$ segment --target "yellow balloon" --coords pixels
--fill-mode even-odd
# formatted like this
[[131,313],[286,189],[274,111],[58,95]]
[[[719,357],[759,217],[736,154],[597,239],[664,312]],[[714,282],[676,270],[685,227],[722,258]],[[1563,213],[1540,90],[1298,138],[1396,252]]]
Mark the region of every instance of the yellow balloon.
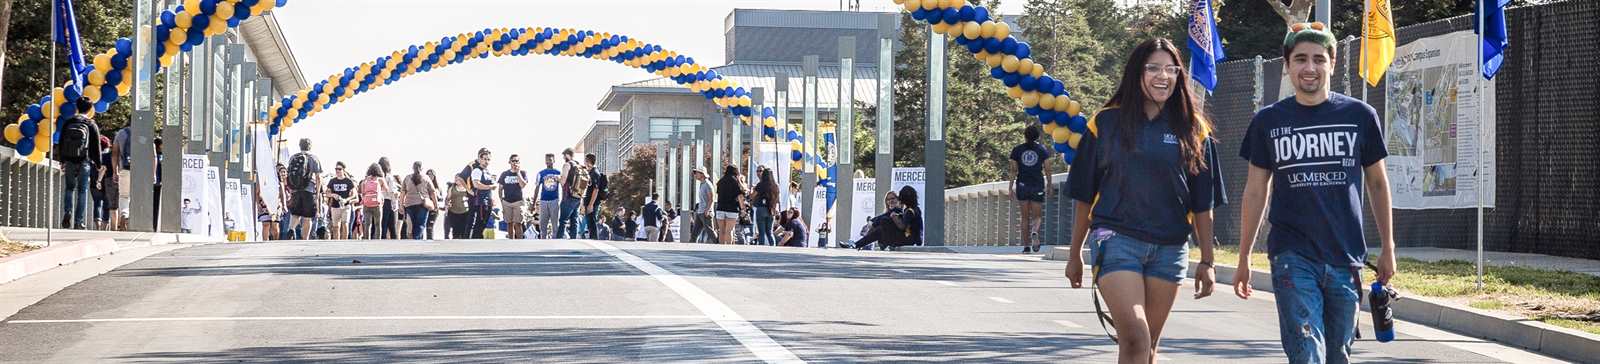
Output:
[[[1076,133],[1070,133],[1068,140],[1068,145],[1074,149],[1078,148],[1079,145],[1084,134]],[[1067,129],[1066,127],[1061,129]]]
[[1023,95],[1023,90],[1019,87],[1014,87],[1009,88],[1007,92],[1010,97],[1020,99]]
[[228,28],[226,21],[221,21],[213,20],[208,26],[205,33],[211,36],[219,35],[224,33]]
[[1038,106],[1043,109],[1050,110],[1055,110],[1055,103],[1057,98],[1052,95],[1043,95],[1038,101]]
[[1002,69],[1006,72],[1015,72],[1019,69],[1020,65],[1020,61],[1015,56],[1011,55],[1006,55],[1001,63]]
[[1045,135],[1050,135],[1053,137],[1054,132],[1057,128],[1056,124],[1052,123],[1042,123],[1042,130]]
[[67,101],[63,94],[65,90],[61,87],[56,87],[52,89],[51,97],[52,95],[52,102],[58,109],[60,105]]
[[1075,116],[1080,115],[1082,110],[1081,105],[1078,101],[1069,99],[1067,108],[1066,113],[1071,116]]
[[893,0],[893,2],[897,5],[902,5],[907,1],[905,0]]
[[51,144],[51,135],[47,134],[42,135],[36,135],[31,137],[34,139],[34,144],[36,145],[36,149],[39,149],[39,147],[43,147],[44,149],[48,149]]
[[1054,96],[1055,100],[1055,108],[1052,110],[1064,112],[1067,111],[1068,104],[1070,100],[1067,96],[1063,95]]
[[42,163],[45,157],[45,152],[42,150],[38,150],[36,146],[36,151],[32,154],[28,156],[28,160],[33,163]]
[[169,44],[180,45],[186,42],[188,34],[186,31],[173,30],[175,31],[170,32],[168,42]]
[[741,97],[739,100],[739,106],[743,107],[747,107],[751,106],[753,102],[751,98],[747,97]]
[[201,0],[185,0],[184,3],[186,10],[191,12],[198,11],[202,8],[200,6]]
[[225,19],[231,18],[235,15],[235,7],[231,5],[226,5],[219,3],[214,12],[214,17],[219,17]]
[[923,0],[921,6],[922,4],[922,9],[927,10],[931,10],[935,9],[939,4],[939,0]]
[[986,21],[980,25],[980,36],[984,38],[992,38],[994,35],[996,30],[996,26],[994,21]]
[[980,62],[984,62],[988,59],[989,55],[985,50],[980,50],[972,55]]
[[944,33],[951,38],[959,37],[963,36],[963,33],[965,28],[965,24],[969,23],[957,23],[949,25]]
[[174,25],[175,25],[186,33],[186,30],[192,27],[192,14],[187,9],[198,9],[196,8],[188,8],[183,12],[175,14]]
[[21,137],[20,126],[20,122],[17,124],[10,124],[5,126],[4,133],[4,138],[8,143],[15,144],[19,141]]
[[108,52],[99,54],[94,57],[92,63],[97,71],[107,71],[111,70],[111,61],[113,50]]
[[948,24],[944,23],[936,23],[931,26],[931,28],[934,32],[941,33],[945,33],[948,29]]
[[1018,71],[1024,74],[1032,74],[1035,63],[1030,59],[1019,59]]
[[765,118],[763,123],[765,127],[774,128],[776,127],[776,120],[775,118],[769,117],[770,118]]
[[996,53],[991,55],[984,61],[990,69],[991,68],[1001,65],[1006,56],[1002,53]]
[[83,89],[82,96],[91,102],[98,102],[101,96],[101,89],[98,87],[89,87]]
[[968,22],[964,23],[962,35],[966,38],[970,40],[979,38],[982,33],[982,25],[975,22]]
[[53,128],[56,123],[46,122],[40,122],[37,126],[36,136],[49,136],[53,135]]
[[1008,37],[1011,33],[1011,28],[1007,23],[1003,22],[996,22],[995,38],[1000,39],[1004,39]]
[[1069,140],[1070,128],[1056,128],[1051,135],[1053,140],[1057,143],[1064,143]]
[[1039,105],[1040,99],[1040,95],[1036,92],[1027,92],[1022,96],[1021,100],[1025,108],[1026,107],[1034,107]]

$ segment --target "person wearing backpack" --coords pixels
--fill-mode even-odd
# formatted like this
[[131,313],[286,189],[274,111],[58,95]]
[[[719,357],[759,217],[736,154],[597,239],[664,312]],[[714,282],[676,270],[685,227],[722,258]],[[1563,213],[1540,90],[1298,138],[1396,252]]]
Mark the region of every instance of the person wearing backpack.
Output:
[[94,119],[85,114],[92,110],[93,104],[85,98],[81,98],[76,101],[77,114],[63,123],[58,132],[60,137],[56,144],[55,157],[62,163],[64,187],[62,227],[82,230],[86,229],[85,216],[86,205],[90,204],[90,196],[89,192],[95,167],[102,152],[102,148],[99,142],[100,129]]
[[429,212],[435,208],[435,200],[436,192],[431,182],[425,177],[421,161],[413,162],[413,173],[404,179],[404,192],[405,190],[404,204],[410,224],[409,238],[413,240],[425,240],[424,230],[429,223]]
[[558,238],[564,235],[567,239],[574,239],[578,238],[577,229],[577,221],[578,211],[581,206],[584,192],[586,192],[588,183],[588,176],[573,159],[574,151],[569,148],[563,151],[565,167],[562,197],[559,219],[556,232],[551,235]]
[[447,186],[447,200],[445,236],[451,239],[467,239],[469,235],[467,230],[470,206],[469,201],[472,194],[467,182],[462,176],[458,175]]
[[642,206],[640,214],[642,218],[643,229],[645,233],[645,241],[652,242],[660,241],[660,234],[665,225],[664,223],[664,210],[656,203],[659,198],[659,193],[652,193],[649,200]]
[[363,213],[363,223],[361,229],[365,232],[368,239],[378,239],[381,233],[381,220],[383,204],[383,196],[389,193],[387,185],[383,180],[381,167],[375,163],[369,167],[365,177],[358,186],[359,194],[359,200]]
[[459,174],[467,183],[474,193],[469,201],[470,208],[467,232],[469,237],[473,239],[483,239],[485,230],[488,226],[493,207],[493,192],[495,188],[495,176],[489,172],[488,167],[491,161],[491,152],[486,148],[481,148],[477,154],[478,158]]
[[593,240],[598,239],[598,217],[602,203],[606,197],[608,188],[606,176],[598,171],[596,167],[597,156],[591,153],[585,155],[585,167],[590,183],[585,193],[583,211],[585,220],[584,225],[588,227],[587,238]]
[[289,209],[291,216],[291,225],[301,231],[300,240],[310,240],[314,234],[314,223],[320,209],[323,184],[322,175],[323,171],[318,159],[310,153],[311,145],[311,140],[303,137],[299,142],[300,152],[291,157],[288,166],[288,184],[291,191]]

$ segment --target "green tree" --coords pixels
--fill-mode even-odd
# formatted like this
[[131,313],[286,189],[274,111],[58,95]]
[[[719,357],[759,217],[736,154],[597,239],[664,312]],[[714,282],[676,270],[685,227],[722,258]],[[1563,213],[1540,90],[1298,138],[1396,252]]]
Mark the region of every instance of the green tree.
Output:
[[625,160],[622,168],[615,174],[609,177],[609,186],[610,190],[607,205],[607,210],[615,210],[618,206],[632,210],[642,205],[651,192],[656,169],[656,149],[654,145],[646,144],[635,146],[631,155]]
[[[64,46],[58,50],[56,64],[50,64],[52,45],[50,1],[25,1],[11,4],[6,25],[4,57],[0,57],[4,69],[0,103],[0,124],[14,123],[29,105],[36,102],[53,88],[72,78]],[[88,58],[112,47],[118,37],[132,37],[132,4],[126,1],[106,0],[81,0],[74,2],[78,28],[82,38],[84,55]],[[98,114],[96,118],[105,133],[112,133],[126,125],[131,111],[128,102],[117,102],[105,113]],[[49,84],[52,69],[56,72],[56,85]]]

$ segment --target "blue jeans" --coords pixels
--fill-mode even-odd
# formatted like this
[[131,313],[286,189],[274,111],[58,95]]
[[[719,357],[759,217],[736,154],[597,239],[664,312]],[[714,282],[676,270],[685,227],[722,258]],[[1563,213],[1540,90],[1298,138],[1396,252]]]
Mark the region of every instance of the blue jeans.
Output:
[[588,239],[595,240],[599,239],[598,234],[600,229],[596,224],[598,216],[598,211],[592,211],[582,216],[584,220],[583,225],[588,229],[585,233]]
[[92,165],[88,163],[67,163],[63,165],[64,188],[62,224],[64,228],[81,228],[86,227],[85,218],[86,205],[91,204],[89,189],[91,184],[92,170]]
[[1356,316],[1360,298],[1358,291],[1359,283],[1353,275],[1357,272],[1354,268],[1335,266],[1316,262],[1294,253],[1283,253],[1271,258],[1271,273],[1278,312],[1281,343],[1290,363],[1347,363],[1357,324]]
[[776,246],[776,240],[772,233],[773,218],[766,206],[756,206],[752,209],[754,210],[755,223],[757,231],[757,244],[761,245]]
[[407,215],[411,222],[410,238],[414,240],[425,240],[424,230],[427,230],[430,213],[423,204],[408,206],[405,208]]
[[1092,257],[1099,272],[1097,278],[1116,271],[1129,271],[1137,273],[1144,277],[1153,277],[1180,284],[1188,266],[1188,244],[1165,245],[1145,242],[1104,228],[1092,230],[1090,237]]
[[577,219],[579,203],[576,199],[568,199],[562,201],[560,205],[560,216],[556,231],[552,236],[555,238],[560,238],[577,239]]

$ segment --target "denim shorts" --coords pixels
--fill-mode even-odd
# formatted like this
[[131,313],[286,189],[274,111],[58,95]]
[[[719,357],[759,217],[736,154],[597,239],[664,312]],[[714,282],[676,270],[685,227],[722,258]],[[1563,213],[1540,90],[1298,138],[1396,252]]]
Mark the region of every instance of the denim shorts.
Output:
[[1151,277],[1179,283],[1185,278],[1188,265],[1188,243],[1173,245],[1164,245],[1145,242],[1103,228],[1093,230],[1089,238],[1092,256],[1099,269],[1098,278],[1115,271],[1128,271],[1138,273],[1145,277]]

